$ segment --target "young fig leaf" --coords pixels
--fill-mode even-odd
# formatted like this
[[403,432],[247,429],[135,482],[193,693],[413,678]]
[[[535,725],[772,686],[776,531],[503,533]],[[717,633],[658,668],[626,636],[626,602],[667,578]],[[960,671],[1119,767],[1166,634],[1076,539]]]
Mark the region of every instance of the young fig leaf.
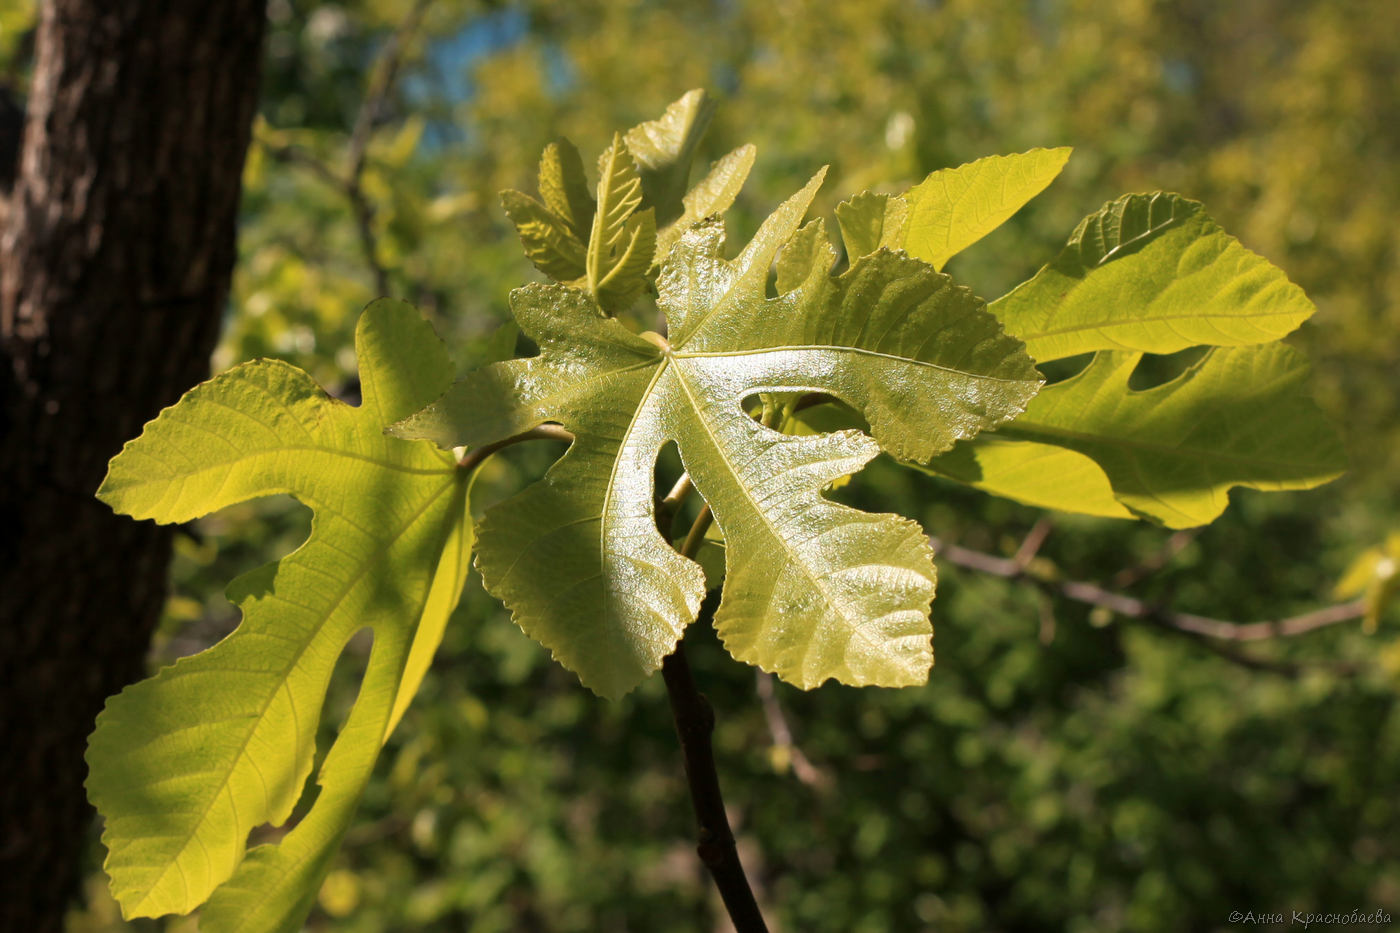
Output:
[[657,224],[664,225],[676,219],[683,211],[682,199],[686,192],[690,172],[699,143],[712,118],[716,105],[702,89],[693,89],[671,104],[661,118],[638,125],[625,134],[626,145],[638,165],[647,203],[655,209]]
[[838,207],[838,215],[848,255],[854,260],[882,246],[903,250],[941,270],[947,261],[1003,224],[1058,176],[1071,154],[1069,147],[1033,150],[1024,153],[986,157],[958,167],[936,171],[900,197],[864,193]]
[[683,214],[658,232],[654,271],[686,230],[708,217],[723,214],[735,201],[755,161],[756,149],[750,144],[734,150],[715,162],[706,176],[683,197]]
[[[727,571],[715,624],[731,653],[806,688],[832,678],[851,685],[923,683],[932,660],[928,609],[935,585],[930,549],[917,524],[897,516],[868,514],[824,499],[823,488],[860,468],[883,448],[898,457],[922,461],[1022,410],[1041,382],[1019,342],[1006,336],[980,300],[921,262],[884,250],[863,259],[838,279],[829,274],[834,254],[819,224],[804,236],[783,275],[787,290],[768,298],[768,276],[778,251],[793,240],[820,181],[820,175],[770,217],[735,260],[722,259],[722,226],[713,219],[686,232],[663,265],[657,288],[670,335],[636,335],[603,313],[584,292],[560,286],[527,286],[511,296],[521,329],[542,347],[538,357],[499,364],[470,375],[438,402],[394,428],[403,437],[428,437],[444,446],[480,446],[546,421],[558,421],[577,439],[541,481],[487,512],[480,529],[477,561],[487,589],[508,604],[520,625],[595,691],[620,696],[658,667],[697,612],[706,585],[700,566],[678,554],[655,528],[653,471],[658,452],[671,441],[723,533]],[[875,439],[854,431],[800,437],[769,430],[744,411],[745,399],[768,392],[826,392],[864,413]]]
[[543,152],[539,169],[538,181],[541,197],[548,209],[565,222],[569,231],[580,244],[585,240],[592,226],[596,206],[585,177],[582,161],[577,149],[569,140],[561,138],[548,145]]
[[575,147],[567,139],[560,139],[546,147],[541,159],[538,181],[542,202],[518,191],[508,190],[501,192],[502,203],[508,217],[515,226],[527,258],[541,271],[556,281],[575,281],[585,276],[587,263],[587,243],[594,220],[595,204],[589,192],[580,157]]
[[[237,367],[192,390],[160,415],[114,459],[98,495],[118,512],[163,523],[184,522],[239,502],[275,494],[291,494],[314,511],[310,538],[290,556],[234,580],[227,593],[245,617],[234,633],[208,650],[179,662],[110,699],[88,744],[89,796],[105,820],[106,868],[125,918],[189,912],[213,895],[201,918],[203,930],[298,930],[350,819],[382,745],[416,691],[460,592],[472,541],[466,479],[451,456],[430,446],[384,436],[382,426],[418,409],[450,384],[452,369],[442,344],[416,310],[382,300],[366,309],[355,334],[365,401],[357,408],[329,398],[301,369],[266,359]],[[318,773],[319,793],[306,816],[279,843],[244,852],[250,830],[287,821],[312,769],[317,728],[331,670],[351,637],[363,629],[373,633],[373,646],[357,701]]]

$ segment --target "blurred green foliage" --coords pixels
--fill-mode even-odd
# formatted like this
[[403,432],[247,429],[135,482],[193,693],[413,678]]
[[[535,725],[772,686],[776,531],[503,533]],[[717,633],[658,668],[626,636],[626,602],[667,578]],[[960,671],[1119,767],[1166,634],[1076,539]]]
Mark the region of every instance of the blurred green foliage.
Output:
[[[833,167],[817,211],[864,187],[898,191],[930,171],[992,153],[1074,145],[1066,175],[1007,225],[949,265],[955,278],[994,298],[1050,258],[1079,218],[1121,192],[1168,188],[1202,200],[1224,228],[1286,270],[1321,307],[1297,339],[1315,359],[1320,401],[1350,436],[1354,472],[1321,492],[1281,496],[1238,495],[1229,513],[1127,591],[1187,611],[1247,621],[1300,612],[1326,602],[1346,567],[1397,527],[1400,216],[1399,6],[1389,0],[869,0],[861,5],[779,0],[678,4],[620,0],[526,3],[272,0],[262,111],[247,171],[240,260],[219,367],[261,354],[286,358],[352,398],[350,332],[382,269],[392,292],[428,313],[464,367],[486,352],[512,286],[535,278],[496,199],[501,188],[530,190],[540,148],[561,133],[591,152],[693,86],[709,87],[722,101],[701,162],[751,140],[760,148],[754,175],[731,216],[733,243],[822,163]],[[1225,930],[1229,911],[1400,911],[1400,720],[1395,713],[1400,652],[1394,608],[1368,636],[1358,623],[1256,647],[1255,655],[1307,667],[1298,677],[1245,668],[1184,639],[943,564],[935,614],[937,663],[927,689],[774,691],[801,753],[820,778],[798,780],[791,750],[775,745],[750,670],[728,659],[709,630],[690,632],[692,664],[718,712],[717,755],[744,857],[777,930]],[[694,930],[722,928],[722,912],[692,851],[693,828],[663,689],[655,679],[619,704],[598,701],[519,632],[472,583],[434,669],[394,739],[310,925],[314,930]],[[289,550],[306,535],[306,512],[287,502],[229,509],[181,540],[157,663],[209,644],[237,622],[216,582]],[[905,511],[943,539],[1010,555],[1038,514],[878,462],[837,495],[869,509]],[[1169,532],[1141,524],[1059,517],[1039,559],[1063,576],[1104,582],[1163,551]],[[543,469],[551,453],[532,449],[497,458],[482,481],[503,495]],[[395,40],[403,60],[371,117],[362,171],[352,179],[355,128]],[[0,74],[19,75],[17,34],[33,15],[30,2],[0,3]],[[95,877],[74,931],[122,928]],[[323,725],[329,737],[353,701],[356,677],[348,670]]]

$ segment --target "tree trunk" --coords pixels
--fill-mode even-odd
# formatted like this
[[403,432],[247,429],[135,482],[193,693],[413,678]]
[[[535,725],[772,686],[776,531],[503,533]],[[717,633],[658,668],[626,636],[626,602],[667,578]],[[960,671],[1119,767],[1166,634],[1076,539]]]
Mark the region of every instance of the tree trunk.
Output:
[[0,930],[58,931],[78,881],[92,815],[83,793],[85,740],[106,697],[142,675],[149,638],[164,601],[171,531],[115,515],[93,498],[110,458],[160,410],[205,376],[226,302],[233,260],[240,179],[256,103],[265,0],[51,0],[42,9],[23,150],[0,241],[0,669],[0,815]]

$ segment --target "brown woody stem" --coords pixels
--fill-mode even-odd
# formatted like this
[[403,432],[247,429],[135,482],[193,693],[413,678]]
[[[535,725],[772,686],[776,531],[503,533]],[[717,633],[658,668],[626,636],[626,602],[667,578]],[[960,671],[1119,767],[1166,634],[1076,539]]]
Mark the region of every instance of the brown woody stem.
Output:
[[[698,690],[682,646],[678,644],[675,651],[663,661],[662,671],[684,758],[684,766],[691,799],[699,828],[697,853],[713,879],[737,933],[766,933],[767,928],[740,859],[724,805],[711,740],[715,722],[713,707]],[[710,509],[706,506],[701,509],[680,550],[681,555],[692,557],[699,547],[712,520]],[[699,621],[710,622],[712,614],[702,610]]]

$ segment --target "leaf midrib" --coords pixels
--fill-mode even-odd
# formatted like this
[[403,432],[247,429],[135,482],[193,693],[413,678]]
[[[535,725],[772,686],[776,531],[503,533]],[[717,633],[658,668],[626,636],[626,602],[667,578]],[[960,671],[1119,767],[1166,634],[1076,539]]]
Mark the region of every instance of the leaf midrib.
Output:
[[[1159,444],[1117,436],[1076,431],[1045,424],[1023,416],[1011,424],[999,428],[997,434],[1022,440],[1037,441],[1047,436],[1083,441],[1151,453],[1196,456],[1206,462],[1234,463],[1243,466],[1271,467],[1280,465],[1280,461],[1221,454],[1218,448],[1200,448],[1192,446]],[[1324,464],[1318,463],[1319,468]]]
[[731,358],[763,355],[784,352],[826,352],[849,353],[923,367],[966,378],[1010,384],[1019,384],[1035,381],[1030,379],[997,376],[972,372],[945,365],[898,355],[856,347],[837,345],[792,345],[733,351],[676,351],[673,355],[679,359]]
[[[609,551],[608,517],[613,496],[617,471],[624,451],[640,417],[651,397],[655,387],[670,365],[671,357],[667,354],[658,357],[659,363],[655,372],[642,392],[627,426],[620,440],[611,466],[599,515],[599,556],[605,558]],[[610,625],[612,601],[608,594],[611,590],[605,590],[602,609],[604,626]],[[606,567],[599,566],[600,576],[606,576]]]
[[[1266,317],[1286,317],[1298,313],[1289,311],[1266,311],[1249,314],[1219,313],[1210,314],[1188,313],[1134,317],[1130,320],[1108,320],[1015,335],[1026,344],[1031,341],[1059,335],[1090,330],[1105,330],[1131,327],[1142,324],[1183,320],[1207,321],[1221,319],[1232,321]],[[995,313],[995,304],[989,309]]]

